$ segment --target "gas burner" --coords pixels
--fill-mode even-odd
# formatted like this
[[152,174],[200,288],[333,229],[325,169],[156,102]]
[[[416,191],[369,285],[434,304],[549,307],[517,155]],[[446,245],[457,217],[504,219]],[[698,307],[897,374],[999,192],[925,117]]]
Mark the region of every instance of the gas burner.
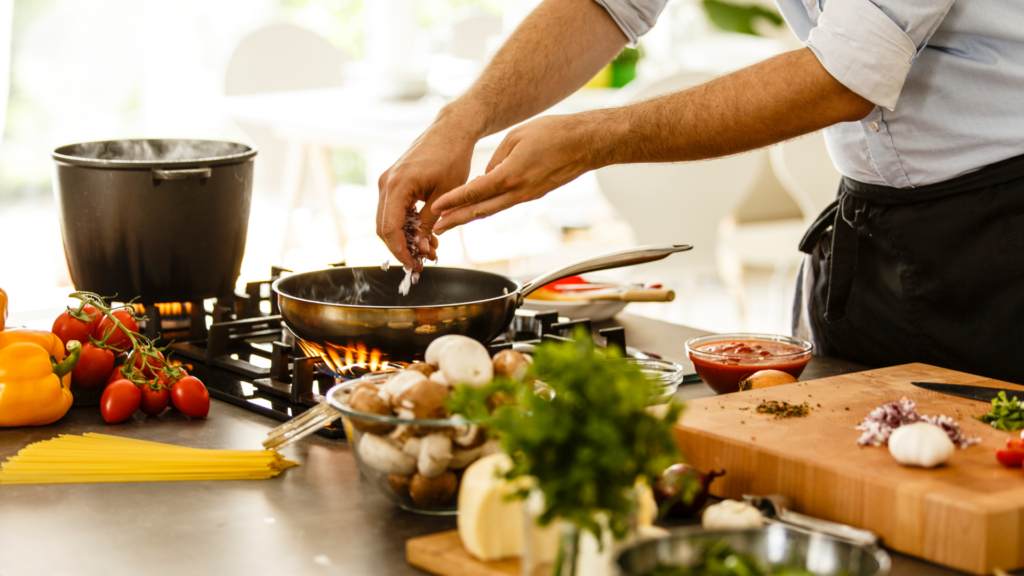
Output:
[[[326,391],[337,382],[352,380],[370,373],[394,371],[406,367],[409,363],[388,358],[386,351],[370,350],[358,343],[326,347],[298,340],[282,323],[270,286],[285,270],[274,266],[271,280],[248,283],[244,294],[237,294],[208,303],[158,304],[145,305],[149,323],[145,330],[148,337],[156,339],[161,327],[165,332],[172,328],[179,341],[169,345],[169,350],[206,384],[212,397],[280,421],[289,420],[321,402]],[[491,356],[507,348],[531,353],[539,343],[551,340],[570,340],[575,330],[581,329],[593,334],[590,320],[561,320],[556,313],[518,310],[508,330],[488,345]],[[598,347],[617,346],[630,358],[659,358],[627,346],[624,328],[600,329],[596,337]],[[328,438],[344,438],[344,430],[339,420],[317,433]]]

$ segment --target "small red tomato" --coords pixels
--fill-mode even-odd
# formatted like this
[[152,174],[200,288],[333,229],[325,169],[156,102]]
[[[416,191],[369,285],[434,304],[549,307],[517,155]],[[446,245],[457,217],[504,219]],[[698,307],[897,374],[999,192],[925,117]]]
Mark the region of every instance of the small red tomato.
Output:
[[210,402],[209,393],[201,381],[192,376],[184,376],[171,386],[170,395],[173,406],[186,415],[191,417],[204,418],[208,415]]
[[141,397],[140,408],[142,412],[150,416],[156,416],[160,414],[169,406],[170,396],[169,390],[165,387],[154,388],[148,383],[141,387]]
[[123,366],[116,366],[110,373],[106,380],[106,385],[109,385],[111,382],[122,379],[127,379],[123,372],[124,368]]
[[52,327],[51,332],[58,336],[65,345],[70,341],[74,340],[78,341],[83,345],[89,342],[88,336],[92,334],[102,315],[95,307],[87,304],[83,307],[82,312],[90,320],[86,321],[78,319],[71,315],[72,311],[68,310],[59,315],[55,320]]
[[150,356],[146,356],[144,357],[140,354],[134,357],[132,364],[136,370],[141,370],[146,379],[152,379],[155,375],[154,369],[162,367],[165,363],[164,355],[158,351],[156,353],[157,358]]
[[[110,317],[104,316],[97,326],[93,336],[98,340],[102,340],[107,337],[106,344],[122,352],[127,351],[131,346],[131,341],[126,332],[122,329],[117,329]],[[132,316],[129,311],[121,309],[113,312],[112,315],[126,328],[130,331],[137,333],[140,327]],[[108,338],[106,334],[113,332]]]
[[72,372],[72,384],[85,389],[92,388],[104,382],[113,371],[114,363],[114,355],[112,351],[97,347],[90,342],[84,342],[82,346],[81,357]]
[[140,406],[142,394],[140,388],[128,380],[120,379],[108,384],[101,397],[100,408],[101,414],[107,423],[114,424],[122,422],[130,418]]
[[996,457],[1000,464],[1009,467],[1020,467],[1024,466],[1024,439],[1015,439],[1011,438],[1007,440],[1007,447],[996,448]]

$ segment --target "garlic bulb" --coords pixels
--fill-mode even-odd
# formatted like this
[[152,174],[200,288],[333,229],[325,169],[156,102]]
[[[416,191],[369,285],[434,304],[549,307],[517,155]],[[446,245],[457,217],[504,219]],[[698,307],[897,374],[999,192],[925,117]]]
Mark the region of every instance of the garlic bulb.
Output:
[[748,529],[759,528],[763,526],[763,518],[761,512],[756,508],[748,504],[733,500],[724,500],[705,509],[702,515],[702,526],[706,529]]
[[888,442],[889,451],[900,464],[927,468],[931,468],[944,463],[949,460],[955,450],[954,445],[946,432],[937,426],[926,422],[920,422],[898,427],[890,436]]

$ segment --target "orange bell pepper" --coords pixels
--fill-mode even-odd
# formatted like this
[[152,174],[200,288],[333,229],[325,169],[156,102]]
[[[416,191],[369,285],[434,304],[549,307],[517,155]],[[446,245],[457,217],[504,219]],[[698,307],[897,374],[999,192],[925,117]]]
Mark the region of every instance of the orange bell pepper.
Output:
[[69,342],[67,348],[70,354],[66,359],[63,344],[53,333],[31,330],[16,329],[0,331],[0,427],[44,425],[54,422],[64,416],[72,404],[73,399],[70,389],[71,373],[81,354],[81,345],[76,341]]
[[5,324],[8,312],[8,297],[5,291],[0,287],[0,331],[3,331],[5,327]]

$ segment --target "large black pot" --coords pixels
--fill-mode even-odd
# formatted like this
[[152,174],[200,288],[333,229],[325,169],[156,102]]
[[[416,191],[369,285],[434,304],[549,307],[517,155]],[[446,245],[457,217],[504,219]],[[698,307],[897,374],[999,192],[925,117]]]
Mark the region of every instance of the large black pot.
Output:
[[231,294],[241,269],[250,209],[255,149],[246,145],[220,141],[155,139],[81,143],[60,147],[53,152],[55,197],[59,206],[64,246],[74,287],[124,300],[139,296],[146,303],[192,301]]

